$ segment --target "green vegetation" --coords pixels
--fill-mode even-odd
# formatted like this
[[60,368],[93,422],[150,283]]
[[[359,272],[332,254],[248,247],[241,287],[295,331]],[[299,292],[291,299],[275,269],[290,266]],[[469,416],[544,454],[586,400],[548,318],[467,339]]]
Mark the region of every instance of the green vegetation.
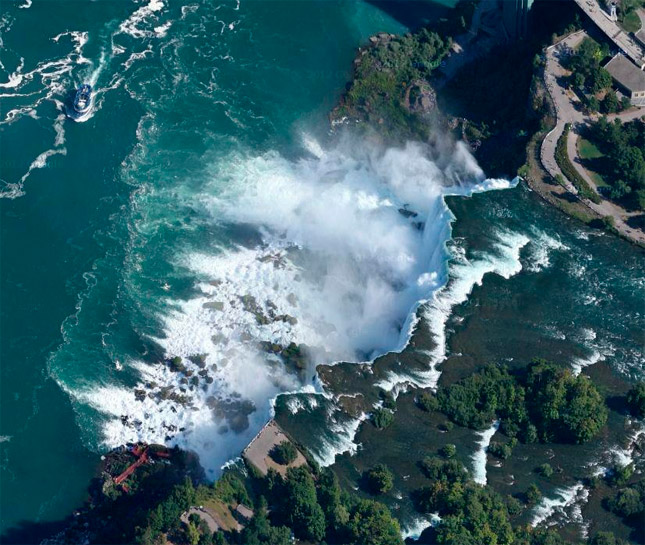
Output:
[[330,543],[341,543],[349,545],[401,545],[400,528],[397,521],[393,519],[387,507],[374,501],[360,499],[341,490],[335,474],[329,470],[324,470],[315,481],[309,470],[304,467],[289,469],[285,480],[276,474],[266,477],[264,487],[271,509],[271,520],[276,524],[283,524],[291,528],[297,538],[319,543],[324,540]]
[[432,106],[434,102],[434,95],[426,82],[433,70],[437,68],[449,49],[450,41],[442,39],[438,34],[427,29],[422,29],[416,33],[400,36],[380,35],[373,45],[363,50],[355,66],[354,78],[339,107],[335,110],[333,117],[340,119],[344,117],[366,121],[379,128],[384,135],[395,137],[428,132],[413,110],[429,108],[414,108],[417,102],[421,105],[425,96],[430,102],[427,106]]
[[554,472],[554,471],[550,464],[546,463],[543,464],[537,468],[537,472],[544,477],[548,478],[552,476]]
[[298,452],[295,446],[289,441],[284,441],[277,445],[272,449],[270,454],[273,459],[279,464],[283,465],[287,465],[291,463],[297,459]]
[[534,482],[528,488],[525,495],[526,503],[530,506],[535,505],[542,499],[542,494],[540,490]]
[[604,500],[604,508],[622,519],[625,524],[633,528],[635,535],[637,541],[642,543],[645,538],[645,529],[643,522],[645,519],[645,479],[641,479],[621,489]]
[[505,443],[492,442],[489,446],[488,451],[491,455],[503,460],[510,458],[513,450],[513,447],[518,440],[514,437],[511,442]]
[[423,410],[427,412],[431,412],[438,409],[439,405],[436,396],[430,393],[426,392],[421,392],[416,398],[416,402],[419,407]]
[[376,495],[385,493],[392,489],[393,485],[393,476],[390,470],[383,464],[379,464],[363,473],[363,479],[365,486],[369,492]]
[[605,44],[601,45],[590,37],[586,37],[581,43],[575,53],[569,57],[566,66],[572,73],[568,86],[581,95],[582,100],[589,111],[596,112],[601,109],[601,104],[596,95],[607,92],[603,101],[602,108],[612,112],[618,111],[619,105],[615,93],[609,91],[612,85],[612,78],[608,71],[602,67],[603,62],[610,54],[609,47]]
[[622,23],[622,27],[628,32],[632,32],[634,33],[639,31],[641,27],[640,19],[637,13],[632,11],[624,16]]
[[645,124],[638,120],[624,123],[617,119],[612,122],[603,117],[591,125],[587,136],[603,155],[595,160],[593,169],[602,174],[603,178],[610,184],[610,190],[608,195],[611,199],[619,201],[630,207],[645,210]]
[[449,482],[464,482],[467,478],[468,474],[462,463],[454,459],[446,460],[435,457],[426,457],[420,464],[421,471],[429,478],[435,480],[445,480]]
[[546,530],[513,527],[511,519],[523,509],[521,503],[515,498],[510,497],[505,499],[489,487],[482,487],[467,479],[467,472],[461,463],[454,460],[445,461],[436,458],[424,460],[422,464],[425,473],[432,483],[414,492],[413,497],[417,509],[423,513],[438,513],[442,519],[441,523],[431,530],[430,542],[446,545],[476,545],[480,544],[533,545],[543,544],[558,545],[565,543],[556,532]]
[[645,2],[642,0],[622,0],[619,5],[618,20],[623,29],[628,32],[638,32],[641,27],[640,19],[636,10],[640,7],[645,7]]
[[389,409],[383,408],[376,408],[372,414],[371,419],[375,427],[379,429],[384,429],[388,427],[394,420],[394,416],[393,412]]
[[599,150],[597,146],[585,138],[581,137],[578,140],[578,152],[581,159],[586,160],[591,160],[601,158],[605,155]]
[[511,437],[517,437],[524,442],[545,441],[584,443],[594,437],[606,423],[608,411],[603,399],[589,379],[583,376],[574,377],[569,370],[541,360],[534,360],[523,374],[511,375],[506,368],[499,366],[490,366],[475,374],[440,391],[438,396],[442,411],[458,424],[476,429],[486,429],[494,419],[501,419],[502,431]]
[[456,454],[457,450],[455,445],[453,444],[448,444],[446,445],[440,449],[440,454],[445,458],[450,459],[448,458],[453,458]]
[[568,134],[570,130],[570,124],[567,124],[557,143],[555,157],[558,165],[568,180],[575,186],[578,191],[580,196],[588,199],[595,203],[600,203],[601,200],[599,196],[579,174],[569,159],[567,151],[567,146]]
[[629,390],[626,397],[627,405],[632,415],[643,420],[645,417],[645,381],[640,381]]

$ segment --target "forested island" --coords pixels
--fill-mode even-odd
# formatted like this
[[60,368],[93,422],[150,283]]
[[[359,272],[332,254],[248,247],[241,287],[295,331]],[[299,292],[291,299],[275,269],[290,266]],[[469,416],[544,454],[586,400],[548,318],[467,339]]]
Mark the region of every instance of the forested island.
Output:
[[[287,545],[294,542],[357,545],[402,545],[400,524],[379,497],[392,489],[392,471],[382,463],[368,469],[360,481],[360,493],[342,488],[333,468],[321,468],[296,441],[286,440],[271,450],[270,456],[277,465],[264,473],[246,459],[231,466],[213,485],[205,484],[196,459],[176,449],[168,451],[165,462],[144,466],[130,476],[124,487],[114,477],[131,462],[127,449],[109,454],[91,490],[91,503],[75,515],[72,525],[57,537],[57,543],[74,543],[82,539],[92,543],[138,543],[142,545],[169,543],[192,545]],[[504,443],[490,443],[489,455],[503,460],[509,458],[518,442],[566,443],[579,444],[594,440],[607,423],[607,401],[587,377],[576,375],[558,365],[536,359],[524,371],[512,372],[503,366],[489,365],[464,379],[433,392],[418,390],[414,400],[420,414],[443,413],[453,425],[481,429],[498,419]],[[455,445],[448,444],[417,462],[427,484],[411,492],[417,511],[433,515],[437,522],[426,533],[423,542],[456,545],[486,543],[528,545],[569,545],[556,529],[535,527],[521,522],[523,515],[541,500],[540,488],[534,483],[512,496],[503,496],[490,487],[475,483],[469,471],[458,458]],[[610,532],[599,531],[589,536],[588,545],[625,545],[632,541],[643,542],[642,520],[645,515],[645,480],[628,465],[611,468],[605,475],[590,476],[586,485],[599,492],[602,508],[634,529],[629,542],[616,537]],[[645,381],[631,387],[621,399],[611,401],[634,419],[645,416]],[[550,480],[560,469],[547,463],[534,467],[535,478]],[[377,411],[373,415],[374,426],[387,427],[388,423],[379,420]],[[299,452],[305,455],[306,463],[293,465]]]

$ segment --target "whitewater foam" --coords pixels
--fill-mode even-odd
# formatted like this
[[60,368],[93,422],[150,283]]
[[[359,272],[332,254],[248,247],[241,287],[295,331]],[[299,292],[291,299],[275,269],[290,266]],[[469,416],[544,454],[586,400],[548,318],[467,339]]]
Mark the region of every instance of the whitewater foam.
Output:
[[487,484],[487,472],[486,468],[487,462],[487,452],[492,438],[499,428],[499,421],[495,421],[489,429],[478,432],[480,439],[477,443],[478,445],[478,450],[472,455],[473,467],[473,480],[477,483],[483,485]]
[[552,525],[558,522],[552,519],[556,516],[568,522],[580,525],[584,532],[584,523],[581,511],[583,505],[587,502],[589,495],[589,490],[581,483],[579,482],[569,487],[563,488],[559,488],[554,491],[555,497],[552,498],[544,497],[539,504],[535,507],[533,517],[530,524],[534,527],[543,524]]
[[[142,377],[138,394],[118,386],[75,392],[77,399],[94,407],[109,420],[104,427],[104,444],[110,448],[134,439],[179,444],[199,452],[211,476],[255,434],[271,415],[272,401],[278,393],[318,387],[309,380],[317,363],[370,360],[386,351],[403,349],[410,336],[419,304],[430,299],[447,279],[446,265],[452,216],[443,199],[447,195],[469,195],[476,191],[509,188],[517,182],[484,179],[483,174],[462,144],[439,163],[432,160],[426,147],[416,144],[384,150],[344,141],[338,148],[325,149],[311,138],[305,144],[308,155],[294,162],[273,152],[257,157],[234,155],[216,165],[212,182],[194,199],[193,208],[209,213],[215,225],[253,226],[260,238],[260,243],[222,246],[178,255],[174,265],[197,279],[197,295],[187,300],[167,299],[164,313],[153,317],[163,324],[163,335],[154,339],[169,357],[180,356],[192,375],[189,381],[164,363],[122,362],[136,369]],[[332,464],[337,454],[358,449],[353,439],[366,414],[350,417],[332,404],[327,416],[328,430],[312,453],[321,465]],[[509,276],[520,269],[518,254],[526,239],[508,240],[512,233],[498,243],[502,256],[489,256],[484,269]],[[454,301],[465,298],[482,271],[446,291],[451,297],[441,311],[447,312]],[[437,371],[430,364],[427,373],[389,378],[420,384],[436,384]],[[280,354],[288,346],[300,346],[297,374]],[[178,392],[183,404],[159,395],[166,388]],[[201,355],[202,370],[190,362],[195,355]],[[294,401],[293,413],[303,409]]]

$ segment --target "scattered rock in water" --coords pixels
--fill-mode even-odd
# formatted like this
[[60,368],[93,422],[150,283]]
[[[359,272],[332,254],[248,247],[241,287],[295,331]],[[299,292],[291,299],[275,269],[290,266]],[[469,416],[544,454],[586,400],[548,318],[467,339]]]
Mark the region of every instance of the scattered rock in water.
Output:
[[140,401],[142,401],[141,402],[145,400],[147,396],[147,394],[146,390],[142,389],[135,389],[134,392],[135,400]]
[[174,402],[180,405],[190,405],[192,400],[189,396],[178,393],[174,391],[172,386],[165,386],[160,389],[155,395],[157,401],[162,401],[169,400]]
[[211,395],[206,401],[207,405],[211,410],[216,420],[226,420],[228,427],[236,433],[246,430],[249,426],[249,422],[248,415],[252,414],[257,409],[252,401],[241,399],[241,395],[237,392],[230,396],[234,399],[218,399]]
[[193,355],[188,357],[189,360],[196,365],[202,369],[206,368],[206,362],[207,354],[196,354],[198,355]]
[[228,341],[227,340],[226,336],[221,333],[218,333],[211,336],[211,339],[214,344],[224,344]]
[[399,208],[398,211],[401,215],[407,218],[415,218],[419,215],[416,212],[409,210],[405,208]]
[[254,315],[258,324],[261,325],[266,325],[271,322],[268,317],[264,314],[263,310],[257,302],[254,296],[248,294],[238,297],[242,303],[244,310]]
[[168,361],[168,364],[171,371],[175,372],[186,373],[186,367],[183,363],[183,359],[179,356],[175,356]]
[[291,343],[285,347],[273,342],[264,341],[259,344],[261,349],[268,353],[280,356],[286,366],[299,371],[303,371],[307,368],[309,359],[305,353],[308,348],[306,345],[302,344]]
[[295,294],[293,293],[289,293],[286,298],[290,305],[291,304],[292,306],[296,306],[298,301],[298,300]]
[[209,302],[203,303],[202,307],[206,309],[220,311],[222,311],[224,307],[224,303],[219,301],[211,301],[213,302]]

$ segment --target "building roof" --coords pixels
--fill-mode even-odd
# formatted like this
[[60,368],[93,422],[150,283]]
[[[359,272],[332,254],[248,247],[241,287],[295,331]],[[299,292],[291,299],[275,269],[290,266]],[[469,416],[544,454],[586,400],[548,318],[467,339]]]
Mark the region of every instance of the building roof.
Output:
[[628,59],[619,53],[610,60],[604,67],[618,83],[632,92],[636,92],[645,91],[645,73],[641,70],[633,63]]

